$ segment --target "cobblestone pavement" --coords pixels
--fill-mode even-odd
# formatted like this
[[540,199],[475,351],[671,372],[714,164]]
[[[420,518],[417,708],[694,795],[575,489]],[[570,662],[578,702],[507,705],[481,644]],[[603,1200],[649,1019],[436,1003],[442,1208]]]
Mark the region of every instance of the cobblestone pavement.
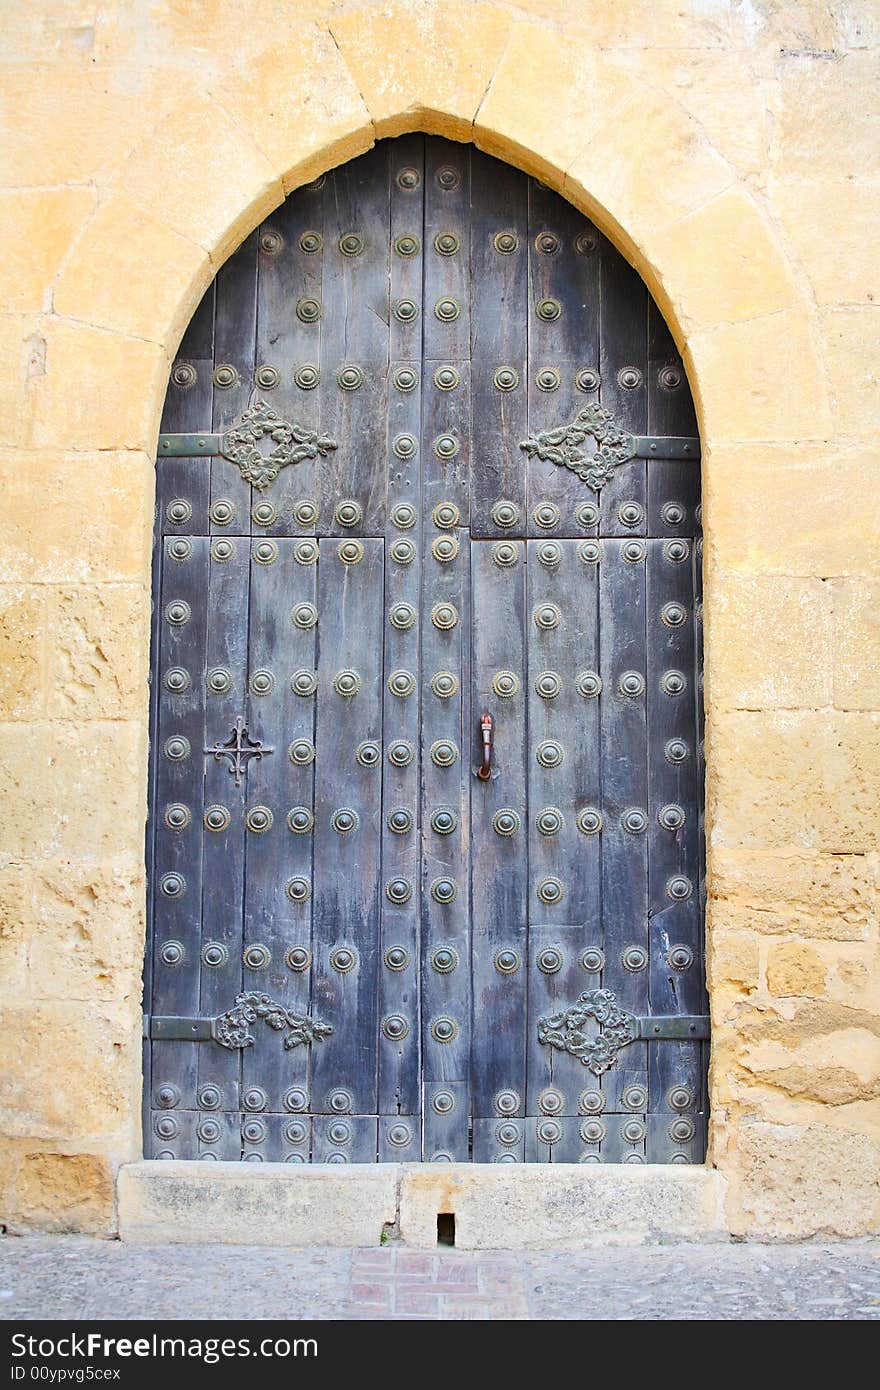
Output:
[[0,1319],[333,1318],[360,1319],[880,1319],[880,1240],[823,1245],[769,1246],[738,1244],[621,1248],[558,1252],[418,1252],[398,1246],[365,1250],[246,1248],[215,1246],[142,1246],[72,1236],[0,1238]]

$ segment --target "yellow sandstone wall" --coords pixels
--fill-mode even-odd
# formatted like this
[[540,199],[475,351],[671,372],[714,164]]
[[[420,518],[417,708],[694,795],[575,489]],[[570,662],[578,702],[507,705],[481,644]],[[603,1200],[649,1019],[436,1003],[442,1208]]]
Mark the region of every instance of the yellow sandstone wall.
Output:
[[538,175],[595,218],[642,271],[681,343],[701,418],[704,464],[709,790],[709,972],[714,1027],[711,1160],[729,1179],[729,1229],[765,1238],[861,1234],[880,1226],[880,983],[877,910],[880,813],[880,467],[877,392],[880,10],[875,0],[398,0],[35,0],[2,6],[0,425],[0,947],[0,1215],[13,1226],[113,1232],[115,1167],[140,1155],[140,1042],[150,537],[155,440],[170,361],[185,323],[221,262],[287,192],[387,135],[420,128],[470,141]]

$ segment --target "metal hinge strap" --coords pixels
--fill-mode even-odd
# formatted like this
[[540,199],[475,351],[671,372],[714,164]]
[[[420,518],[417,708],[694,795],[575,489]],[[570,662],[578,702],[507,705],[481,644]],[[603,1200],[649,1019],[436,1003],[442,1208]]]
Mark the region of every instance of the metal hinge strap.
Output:
[[199,1041],[212,1039],[212,1019],[171,1016],[152,1016],[149,1021],[149,1037],[154,1040],[178,1040]]
[[[698,437],[660,436],[634,437],[633,457],[650,459],[696,461],[700,460],[700,441]],[[188,433],[164,433],[159,435],[158,452],[159,456],[180,457],[214,456],[221,453],[221,433],[192,432]]]
[[667,1016],[641,1017],[637,1019],[638,1035],[641,1039],[659,1041],[684,1040],[704,1040],[710,1037],[710,1019],[708,1015],[676,1015]]

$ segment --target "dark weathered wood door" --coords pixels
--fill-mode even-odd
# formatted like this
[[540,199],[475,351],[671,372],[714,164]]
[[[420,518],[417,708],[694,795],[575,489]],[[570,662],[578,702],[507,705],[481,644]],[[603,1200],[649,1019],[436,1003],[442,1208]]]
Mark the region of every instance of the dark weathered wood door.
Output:
[[466,146],[415,135],[387,143],[293,194],[224,266],[193,319],[172,370],[158,454],[146,1045],[148,1155],[299,1162],[428,1161],[695,1162],[704,1155],[706,1030],[702,940],[699,447],[691,398],[675,344],[639,277],[592,224],[538,182]]

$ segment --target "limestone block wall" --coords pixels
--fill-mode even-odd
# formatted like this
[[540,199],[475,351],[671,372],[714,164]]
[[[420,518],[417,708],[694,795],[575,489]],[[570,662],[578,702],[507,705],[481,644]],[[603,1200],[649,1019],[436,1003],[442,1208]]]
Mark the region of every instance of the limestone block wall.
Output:
[[169,365],[184,325],[216,270],[249,230],[293,188],[387,136],[417,128],[469,141],[539,176],[595,219],[646,277],[684,352],[703,435],[707,666],[709,962],[713,1030],[711,1162],[728,1178],[728,1229],[763,1238],[861,1234],[880,1226],[880,971],[878,967],[878,833],[880,829],[880,504],[877,391],[880,11],[872,0],[238,0],[37,0],[4,9],[1,63],[0,213],[4,247],[0,277],[0,915],[0,1217],[14,1228],[115,1230],[114,1171],[140,1154],[140,1023],[144,898],[149,570],[154,448]]

